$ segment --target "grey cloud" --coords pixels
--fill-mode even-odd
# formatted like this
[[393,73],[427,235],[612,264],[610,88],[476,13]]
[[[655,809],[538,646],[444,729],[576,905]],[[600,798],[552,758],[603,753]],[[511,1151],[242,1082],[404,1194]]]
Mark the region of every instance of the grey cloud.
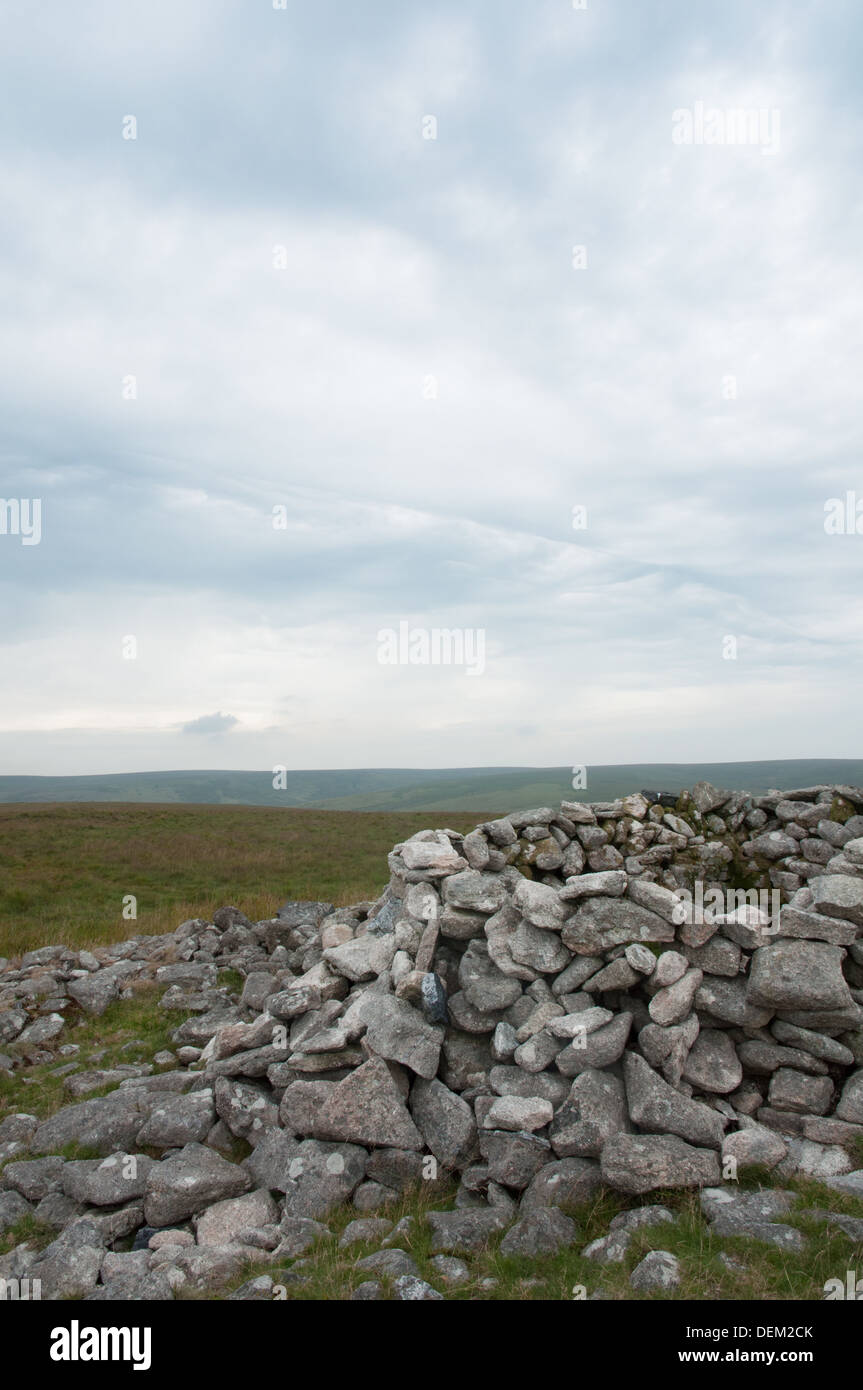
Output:
[[180,731],[185,734],[202,735],[214,735],[223,733],[236,726],[240,722],[235,716],[219,712],[209,715],[202,716],[183,725]]
[[[862,21],[849,0],[823,14],[776,0],[732,0],[705,13],[683,0],[652,7],[450,0],[420,9],[385,0],[362,13],[335,0],[277,10],[219,0],[96,0],[64,10],[12,0],[0,63],[0,124],[5,206],[0,242],[4,324],[0,348],[0,495],[43,498],[43,542],[27,550],[0,537],[3,663],[15,672],[0,725],[27,771],[50,770],[49,730],[80,727],[81,773],[113,747],[164,766],[188,708],[230,707],[232,756],[319,766],[371,762],[450,764],[465,761],[514,763],[510,731],[536,729],[536,762],[567,764],[574,723],[596,762],[638,758],[629,696],[650,692],[655,756],[680,757],[681,689],[705,716],[702,756],[735,756],[743,725],[784,757],[854,751],[863,537],[826,537],[823,501],[862,486],[857,376],[863,291],[855,224],[861,117],[853,52]],[[374,632],[399,621],[487,630],[488,671],[473,692],[435,672],[375,672]],[[737,106],[743,93],[782,109],[782,152],[673,147],[670,113],[697,100]],[[805,711],[802,747],[771,705],[782,701]],[[123,142],[119,121],[129,111],[139,119],[139,140]],[[738,662],[718,658],[723,633],[740,638]],[[571,269],[571,246],[588,244],[588,270]],[[423,114],[438,115],[438,140],[421,140]],[[138,659],[120,660],[124,633],[139,637]],[[573,504],[588,506],[588,530],[571,530]],[[138,399],[123,401],[120,381],[137,376]],[[287,247],[286,269],[272,267],[273,244]],[[273,506],[286,506],[287,529],[273,529]],[[736,400],[720,394],[727,373],[737,378]],[[438,378],[438,399],[423,399],[426,376]],[[290,730],[277,727],[291,689]]]

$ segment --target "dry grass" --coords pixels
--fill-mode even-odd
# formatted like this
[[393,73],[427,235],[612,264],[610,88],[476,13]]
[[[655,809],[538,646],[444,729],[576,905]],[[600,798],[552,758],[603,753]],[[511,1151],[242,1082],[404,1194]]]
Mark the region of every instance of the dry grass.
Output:
[[[119,940],[136,933],[159,934],[171,931],[185,918],[211,915],[219,906],[232,902],[254,920],[272,915],[285,899],[321,899],[342,905],[377,897],[388,881],[387,854],[394,843],[435,822],[466,831],[483,819],[482,814],[368,813],[202,805],[137,805],[109,804],[0,805],[0,955],[12,957],[37,946],[60,943],[76,948]],[[123,918],[123,899],[129,894],[137,898],[137,920]]]

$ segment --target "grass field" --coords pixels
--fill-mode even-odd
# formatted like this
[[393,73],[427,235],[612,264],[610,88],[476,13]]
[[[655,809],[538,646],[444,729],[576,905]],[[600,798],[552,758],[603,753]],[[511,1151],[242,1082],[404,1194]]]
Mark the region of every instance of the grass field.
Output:
[[[340,904],[376,897],[388,879],[386,855],[392,844],[431,822],[466,831],[482,814],[367,813],[208,806],[76,804],[0,806],[0,955],[13,956],[32,946],[61,942],[80,947],[133,934],[167,932],[187,916],[210,916],[217,906],[232,901],[253,918],[271,914],[286,898],[324,898]],[[460,1300],[574,1300],[601,1290],[606,1299],[654,1298],[765,1301],[822,1298],[825,1281],[859,1268],[862,1246],[830,1223],[826,1226],[800,1209],[819,1207],[863,1217],[863,1201],[800,1178],[781,1182],[798,1193],[797,1209],[787,1219],[810,1237],[805,1252],[791,1253],[740,1237],[718,1237],[707,1228],[692,1192],[651,1192],[648,1201],[668,1206],[678,1218],[675,1224],[638,1231],[622,1262],[601,1267],[581,1254],[588,1241],[606,1232],[612,1215],[639,1202],[605,1191],[572,1213],[580,1227],[573,1244],[555,1255],[532,1258],[507,1257],[499,1252],[500,1236],[467,1260],[469,1277],[447,1295]],[[153,1063],[186,1013],[162,1008],[163,988],[142,982],[98,1018],[71,1016],[69,1038],[79,1045],[77,1072],[129,1063]],[[375,1241],[340,1250],[337,1238],[358,1210],[347,1206],[330,1215],[330,1233],[302,1260],[275,1263],[264,1254],[221,1290],[180,1297],[218,1299],[255,1273],[268,1271],[288,1300],[341,1300],[369,1275],[355,1268],[357,1258],[377,1248]],[[47,1116],[69,1102],[67,1067],[52,1060],[0,1076],[0,1118],[22,1111]],[[410,1215],[414,1224],[401,1245],[412,1254],[424,1278],[440,1287],[424,1213],[453,1205],[454,1187],[429,1183],[398,1200],[384,1213],[393,1220]],[[628,1275],[650,1248],[663,1248],[679,1256],[683,1280],[673,1294],[634,1295]],[[0,1255],[25,1239],[41,1249],[57,1234],[29,1215],[0,1236]],[[119,905],[127,893],[138,897],[138,920],[123,920]],[[219,986],[235,992],[242,983],[234,971],[219,974]],[[749,1173],[742,1184],[776,1183],[765,1174]],[[92,1156],[88,1150],[68,1150],[66,1158]],[[737,1269],[722,1263],[723,1252],[738,1262]],[[91,1093],[95,1097],[113,1089],[113,1083]]]
[[[393,844],[421,829],[438,823],[459,830],[470,830],[484,814],[475,812],[429,817],[428,812],[370,813],[192,805],[68,804],[12,804],[0,806],[0,956],[11,957],[38,946],[61,943],[75,948],[118,940],[137,933],[156,934],[172,931],[185,918],[210,915],[217,907],[231,902],[254,920],[272,915],[286,899],[322,899],[341,905],[378,897],[389,879],[386,857]],[[129,894],[137,898],[137,920],[123,919],[123,899]]]

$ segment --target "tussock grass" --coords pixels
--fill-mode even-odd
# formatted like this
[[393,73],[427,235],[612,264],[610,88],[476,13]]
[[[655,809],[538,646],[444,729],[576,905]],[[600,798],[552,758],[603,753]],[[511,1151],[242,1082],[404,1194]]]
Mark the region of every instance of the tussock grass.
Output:
[[[157,1007],[165,987],[142,981],[134,987],[132,999],[115,1001],[100,1018],[79,1015],[76,1023],[72,1008],[67,1014],[70,1024],[55,1041],[56,1046],[66,1043],[78,1044],[81,1052],[67,1059],[56,1053],[50,1062],[16,1071],[10,1075],[0,1074],[0,1120],[12,1113],[26,1112],[46,1118],[73,1100],[64,1088],[65,1076],[57,1073],[68,1062],[76,1063],[79,1071],[114,1067],[119,1064],[149,1063],[158,1051],[172,1048],[171,1035],[177,1026],[177,1016]],[[116,1088],[111,1084],[88,1093],[83,1099],[97,1098]],[[95,1155],[76,1153],[65,1157],[89,1157]]]
[[[243,806],[88,804],[0,804],[0,955],[12,958],[38,946],[61,943],[77,949],[117,941],[139,933],[152,935],[170,932],[186,918],[209,917],[220,906],[233,903],[254,920],[272,915],[286,899],[320,899],[343,905],[378,897],[389,879],[386,856],[394,843],[436,823],[466,832],[483,818],[483,813],[379,813],[297,810]],[[137,920],[122,917],[124,896],[137,898]]]
[[[736,1300],[751,1301],[822,1300],[825,1281],[863,1267],[863,1248],[837,1229],[793,1213],[786,1219],[810,1236],[806,1251],[795,1255],[745,1237],[725,1237],[711,1233],[701,1213],[697,1192],[655,1192],[640,1200],[605,1191],[579,1207],[565,1209],[579,1228],[572,1246],[553,1255],[534,1257],[501,1255],[502,1232],[481,1251],[461,1255],[471,1274],[461,1285],[445,1285],[431,1262],[431,1234],[425,1218],[428,1211],[454,1207],[454,1184],[427,1184],[374,1214],[388,1216],[394,1223],[406,1216],[413,1217],[411,1233],[393,1243],[413,1257],[423,1278],[453,1301],[570,1301],[598,1294],[608,1300]],[[251,1264],[220,1290],[180,1295],[196,1299],[222,1299],[257,1274],[268,1273],[276,1283],[291,1270],[304,1281],[284,1283],[284,1301],[327,1301],[348,1299],[360,1284],[372,1279],[382,1284],[384,1298],[395,1297],[390,1278],[355,1268],[357,1260],[380,1248],[380,1241],[364,1242],[340,1251],[337,1242],[346,1225],[362,1214],[349,1207],[334,1213],[327,1220],[333,1232],[300,1258],[277,1265],[265,1257]],[[623,1261],[602,1265],[580,1254],[591,1241],[606,1234],[611,1220],[618,1212],[642,1205],[663,1205],[678,1217],[674,1224],[660,1222],[635,1232]],[[658,1248],[675,1254],[681,1263],[681,1285],[672,1292],[636,1292],[628,1277],[647,1253]],[[837,1193],[811,1180],[797,1179],[781,1184],[798,1192],[798,1207],[824,1207],[863,1217],[863,1201]],[[725,1252],[744,1268],[730,1271],[718,1257]]]

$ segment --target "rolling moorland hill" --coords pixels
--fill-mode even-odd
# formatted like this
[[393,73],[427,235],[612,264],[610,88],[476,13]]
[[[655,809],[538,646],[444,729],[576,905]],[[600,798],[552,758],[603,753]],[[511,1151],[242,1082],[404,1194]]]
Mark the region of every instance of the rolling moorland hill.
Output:
[[288,772],[284,791],[274,789],[271,771],[206,770],[108,774],[91,776],[0,776],[0,803],[118,802],[272,806],[354,811],[504,812],[515,807],[542,804],[568,798],[579,800],[609,800],[646,787],[677,792],[701,780],[762,795],[769,790],[821,784],[858,784],[863,782],[863,759],[792,759],[714,763],[651,763],[589,767],[586,790],[572,791],[572,768],[503,767],[436,769],[297,770]]

